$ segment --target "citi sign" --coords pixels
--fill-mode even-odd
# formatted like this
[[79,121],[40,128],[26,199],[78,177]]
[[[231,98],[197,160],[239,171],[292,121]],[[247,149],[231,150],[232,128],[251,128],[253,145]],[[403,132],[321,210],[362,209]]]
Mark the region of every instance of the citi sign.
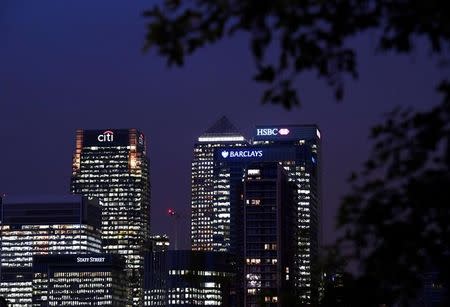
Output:
[[99,135],[98,136],[97,138],[99,142],[112,142],[114,138],[114,133],[112,131],[108,130]]
[[228,150],[223,150],[221,153],[222,157],[225,158],[246,158],[257,157],[261,157],[264,155],[263,154],[262,150],[234,150],[226,151]]
[[280,128],[282,129],[274,128],[259,128],[261,129],[257,129],[257,136],[275,136],[279,135],[284,136],[289,134],[291,132],[286,128]]

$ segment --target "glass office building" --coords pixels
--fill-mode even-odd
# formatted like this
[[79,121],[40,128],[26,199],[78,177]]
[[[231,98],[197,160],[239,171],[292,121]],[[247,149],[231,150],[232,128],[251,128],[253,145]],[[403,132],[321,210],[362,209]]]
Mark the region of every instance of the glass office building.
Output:
[[4,296],[9,302],[11,306],[31,306],[32,300],[32,284],[33,276],[32,271],[33,257],[37,255],[53,255],[97,253],[101,252],[101,209],[97,200],[85,197],[69,195],[64,197],[37,197],[17,198],[11,197],[3,198],[1,205],[0,252],[0,296]]
[[[244,137],[233,125],[226,117],[222,117],[199,137],[194,146],[194,155],[192,163],[191,188],[191,230],[192,250],[198,250],[209,251],[213,250],[214,221],[213,218],[215,208],[213,206],[213,166],[214,162],[213,158],[214,148],[221,147],[240,147],[248,145]],[[229,219],[229,215],[224,212],[223,219]]]
[[179,307],[208,306],[232,306],[231,297],[231,283],[234,276],[233,269],[229,255],[226,253],[221,253],[206,251],[177,250],[179,251],[169,251],[166,253],[167,277],[167,296],[168,302],[167,306]]
[[295,239],[296,235],[295,187],[293,183],[288,182],[288,176],[282,165],[277,162],[262,162],[249,165],[245,171],[242,187],[242,200],[243,221],[242,232],[244,241],[242,250],[243,266],[243,272],[244,306],[254,307],[261,306],[294,306],[297,299],[294,285],[295,267],[294,257],[296,249]]
[[127,298],[127,282],[124,268],[125,264],[123,258],[116,254],[85,254],[83,255],[59,255],[35,256],[33,260],[33,287],[32,306],[115,306],[120,307],[128,305]]
[[170,245],[170,241],[167,235],[155,235],[151,237],[150,242],[149,250],[146,252],[144,266],[144,306],[168,306],[167,287],[167,252]]
[[253,138],[253,145],[271,148],[304,148],[310,153],[300,158],[280,158],[279,160],[288,173],[289,181],[293,182],[297,188],[296,198],[297,206],[297,221],[298,235],[296,239],[297,243],[296,265],[300,273],[295,276],[296,286],[301,289],[300,301],[306,305],[316,305],[318,300],[318,291],[320,276],[316,267],[319,255],[320,224],[321,206],[321,157],[320,152],[321,136],[320,131],[316,125],[269,125],[265,126],[257,126]]
[[[296,241],[294,263],[290,276],[294,281],[299,301],[305,305],[315,305],[318,298],[317,294],[319,277],[315,275],[319,249],[320,221],[320,132],[316,126],[288,125],[284,126],[271,126],[257,127],[252,146],[240,149],[220,148],[215,148],[213,178],[214,182],[213,205],[217,214],[213,217],[214,225],[213,247],[219,251],[228,251],[238,256],[244,243],[242,237],[244,221],[243,207],[239,205],[243,194],[242,182],[245,171],[251,163],[262,162],[278,162],[286,171],[288,178],[295,186],[296,236],[292,239]],[[227,214],[231,219],[221,218]]]
[[73,157],[73,167],[71,185],[71,193],[99,198],[102,208],[102,239],[105,252],[121,254],[125,257],[128,276],[132,290],[133,304],[142,305],[143,299],[143,277],[144,255],[150,234],[150,187],[149,168],[146,147],[146,140],[143,134],[135,129],[120,129],[116,130],[77,130],[75,153]]

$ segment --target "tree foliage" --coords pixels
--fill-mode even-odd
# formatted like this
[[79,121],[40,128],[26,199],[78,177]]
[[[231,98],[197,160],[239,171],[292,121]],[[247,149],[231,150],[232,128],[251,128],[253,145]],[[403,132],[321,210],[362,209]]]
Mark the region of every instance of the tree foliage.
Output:
[[[262,98],[262,102],[280,104],[287,108],[299,104],[298,92],[292,83],[301,72],[312,71],[327,82],[338,100],[343,97],[345,76],[358,77],[356,53],[348,41],[358,33],[369,31],[376,42],[376,51],[409,54],[422,36],[429,45],[431,59],[449,63],[450,21],[450,0],[342,0],[336,1],[318,0],[167,0],[143,13],[148,21],[145,49],[156,49],[169,65],[182,66],[187,57],[201,48],[242,32],[249,34],[249,47],[255,62],[254,80],[266,85]],[[356,259],[362,264],[360,276],[345,275],[348,287],[332,294],[347,297],[339,306],[377,306],[381,303],[391,305],[395,303],[407,306],[423,285],[424,275],[431,270],[439,272],[441,281],[448,287],[450,283],[450,124],[450,83],[444,80],[438,88],[444,96],[443,102],[428,111],[420,112],[398,108],[388,115],[386,122],[374,128],[371,137],[374,142],[374,148],[362,171],[351,176],[352,192],[343,200],[338,217],[338,227],[344,232],[339,244],[347,259]],[[336,306],[336,299],[324,300],[324,306]]]
[[[341,0],[337,1],[316,0],[166,0],[143,13],[148,21],[145,49],[155,48],[167,61],[168,65],[183,66],[186,57],[209,44],[213,44],[227,36],[232,36],[240,32],[248,33],[250,50],[255,61],[256,70],[253,79],[266,85],[262,98],[263,103],[272,102],[288,108],[300,103],[293,81],[298,74],[307,71],[315,71],[319,78],[326,80],[338,100],[342,98],[344,90],[344,76],[349,75],[356,78],[358,74],[355,50],[347,44],[350,38],[358,33],[372,29],[377,29],[374,33],[378,50],[408,53],[413,49],[415,38],[421,36],[426,37],[430,44],[432,53],[448,56],[448,44],[450,37],[450,2],[445,0],[379,0],[375,1],[363,0]],[[266,55],[269,49],[275,50],[275,61],[271,61]]]
[[351,176],[352,193],[345,198],[339,212],[338,223],[344,234],[340,245],[348,252],[348,256],[358,260],[362,263],[363,276],[376,282],[377,289],[385,289],[384,295],[390,294],[391,299],[407,304],[409,299],[414,298],[421,287],[426,273],[432,271],[438,271],[443,284],[450,286],[450,93],[450,83],[444,81],[438,89],[444,94],[444,101],[429,111],[415,113],[408,110],[398,108],[389,115],[385,123],[373,128],[371,136],[374,142],[373,150],[362,171]]

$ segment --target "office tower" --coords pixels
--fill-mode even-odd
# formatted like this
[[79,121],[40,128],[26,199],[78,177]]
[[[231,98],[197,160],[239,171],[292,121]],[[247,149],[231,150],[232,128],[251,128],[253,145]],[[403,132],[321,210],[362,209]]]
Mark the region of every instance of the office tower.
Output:
[[299,234],[297,238],[298,249],[296,257],[297,266],[300,271],[297,277],[296,284],[301,290],[301,302],[306,305],[316,305],[318,298],[318,290],[320,277],[318,273],[317,264],[319,250],[320,228],[321,195],[320,190],[320,168],[321,164],[320,151],[320,131],[316,125],[272,125],[268,126],[256,126],[253,142],[254,145],[274,147],[307,147],[312,154],[305,159],[281,159],[279,160],[288,172],[289,180],[297,185],[297,204],[298,224]]
[[123,257],[116,254],[86,254],[84,255],[40,255],[33,257],[33,289],[32,306],[115,306],[120,307],[128,305],[127,298],[127,285],[126,274],[124,269],[125,265]]
[[[213,250],[213,216],[215,208],[213,208],[213,158],[214,148],[221,147],[242,147],[248,144],[245,140],[244,136],[234,127],[226,117],[222,117],[199,137],[194,146],[194,155],[192,163],[191,188],[191,231],[192,249],[208,251]],[[230,217],[223,216],[224,220]]]
[[156,248],[149,252],[146,261],[145,297],[144,306],[236,306],[231,303],[230,298],[232,297],[230,285],[234,276],[234,268],[229,254],[216,252],[204,251],[178,250],[171,250]]
[[167,288],[167,254],[170,244],[169,239],[167,235],[155,235],[150,238],[150,243],[149,250],[146,252],[144,266],[144,306],[168,306]]
[[353,292],[356,290],[351,288],[352,279],[352,275],[339,269],[331,269],[321,273],[321,277],[319,291],[319,302],[321,306],[332,306],[341,307],[348,306],[350,299],[357,296],[357,294]]
[[243,285],[244,291],[244,306],[293,306],[297,298],[293,281],[295,248],[296,223],[295,185],[289,181],[286,172],[278,162],[261,162],[252,164],[247,167],[243,181],[242,194],[243,222],[243,237],[244,241],[243,248],[244,267],[243,272],[245,277]]
[[296,232],[295,264],[290,275],[293,280],[299,296],[298,300],[305,305],[316,305],[319,276],[313,275],[318,255],[319,217],[320,203],[319,182],[320,178],[319,163],[319,130],[314,126],[284,126],[276,128],[258,128],[254,143],[255,145],[240,149],[216,148],[214,154],[214,208],[220,208],[221,213],[230,213],[230,220],[221,219],[219,215],[214,217],[214,221],[219,225],[213,228],[221,232],[214,236],[214,249],[228,251],[235,255],[241,255],[243,248],[243,208],[239,204],[243,192],[241,183],[244,172],[251,163],[260,162],[279,162],[287,172],[288,180],[296,185],[296,206],[295,210],[297,215]]
[[232,306],[230,299],[230,287],[232,279],[234,275],[228,254],[206,251],[178,250],[180,251],[167,251],[167,280],[168,306],[178,307],[199,306]]
[[1,206],[1,216],[2,224],[0,230],[1,245],[0,262],[0,296],[4,296],[12,306],[30,306],[32,302],[32,263],[34,255],[51,255],[101,253],[101,209],[97,200],[79,196],[68,195],[64,197],[37,197],[19,198],[9,197],[3,198]]
[[105,252],[110,253],[117,253],[125,256],[127,273],[132,290],[133,304],[142,305],[142,297],[144,253],[150,234],[150,187],[148,161],[146,153],[146,141],[143,134],[135,129],[123,129],[119,130],[77,130],[76,139],[76,148],[73,160],[73,167],[71,185],[71,193],[98,197],[102,207],[102,239]]

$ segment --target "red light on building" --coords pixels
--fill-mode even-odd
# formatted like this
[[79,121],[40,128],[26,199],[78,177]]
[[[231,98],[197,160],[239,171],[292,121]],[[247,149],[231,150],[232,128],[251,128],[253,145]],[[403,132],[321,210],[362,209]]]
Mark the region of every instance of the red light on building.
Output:
[[171,208],[169,208],[167,212],[169,216],[174,216],[176,214],[175,210],[174,210]]

